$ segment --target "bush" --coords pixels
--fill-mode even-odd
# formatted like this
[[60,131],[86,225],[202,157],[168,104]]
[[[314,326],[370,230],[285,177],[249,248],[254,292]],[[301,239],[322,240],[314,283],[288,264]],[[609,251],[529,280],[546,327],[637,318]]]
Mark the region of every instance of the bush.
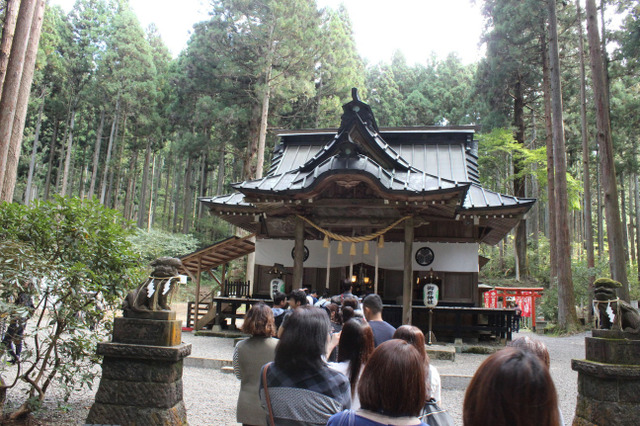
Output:
[[33,343],[29,349],[24,351],[19,366],[17,378],[27,383],[29,390],[22,405],[12,416],[16,418],[29,413],[45,398],[46,391],[54,380],[69,394],[73,389],[91,384],[94,378],[93,365],[99,360],[95,355],[96,342],[105,340],[112,322],[103,320],[106,311],[119,307],[128,289],[140,281],[142,277],[138,259],[131,250],[127,237],[133,230],[115,210],[105,209],[97,201],[57,198],[53,201],[28,206],[4,203],[0,207],[0,296],[5,303],[0,306],[3,315],[15,315],[15,306],[6,302],[16,297],[18,292],[27,292],[33,297],[37,311],[25,340]]
[[547,321],[557,322],[558,316],[558,289],[556,284],[550,288],[545,289],[544,293],[540,300],[538,315],[542,315]]
[[128,239],[132,246],[132,250],[139,255],[142,260],[150,262],[162,256],[179,257],[190,253],[196,250],[199,245],[199,241],[191,235],[178,234],[174,234],[160,230],[154,229],[148,231],[143,229],[138,228]]

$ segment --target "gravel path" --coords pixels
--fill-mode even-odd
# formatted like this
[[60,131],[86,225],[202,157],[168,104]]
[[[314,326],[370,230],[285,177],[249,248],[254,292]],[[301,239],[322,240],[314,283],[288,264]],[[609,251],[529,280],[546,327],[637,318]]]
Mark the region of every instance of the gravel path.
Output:
[[[223,373],[218,369],[185,366],[183,374],[184,396],[190,425],[238,425],[235,421],[236,402],[239,389],[239,382],[233,374]],[[584,339],[587,333],[566,337],[535,336],[530,333],[518,333],[515,337],[528,334],[543,341],[548,346],[551,356],[551,373],[556,385],[565,422],[571,425],[577,398],[577,373],[570,368],[571,359],[584,359]],[[53,392],[44,403],[47,409],[38,413],[36,417],[45,425],[76,425],[83,424],[92,403],[99,380],[99,368],[93,390],[85,390],[74,394],[68,403],[58,408],[60,392]],[[233,339],[199,336],[195,336],[189,332],[183,332],[183,341],[192,344],[192,357],[228,360],[232,359],[233,347]],[[458,353],[454,362],[443,360],[433,360],[441,375],[473,375],[480,364],[486,359],[487,355],[465,354]],[[442,393],[443,407],[449,410],[457,424],[461,425],[464,390],[460,388],[448,389],[443,385]],[[6,412],[21,399],[20,388],[9,391]]]

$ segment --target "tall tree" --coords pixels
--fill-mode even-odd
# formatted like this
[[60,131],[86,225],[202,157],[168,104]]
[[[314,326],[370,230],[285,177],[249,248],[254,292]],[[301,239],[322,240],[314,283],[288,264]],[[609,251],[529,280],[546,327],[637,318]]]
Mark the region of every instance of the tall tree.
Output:
[[281,0],[268,0],[261,2],[248,2],[236,0],[216,0],[214,4],[213,19],[226,36],[217,38],[218,46],[227,51],[232,65],[240,75],[252,81],[250,87],[251,95],[257,102],[252,110],[251,141],[245,160],[245,177],[262,177],[263,172],[266,137],[271,102],[274,97],[290,98],[297,96],[313,97],[314,88],[311,80],[320,43],[319,32],[320,16],[315,1]]
[[571,331],[575,329],[578,323],[575,308],[575,302],[571,266],[571,250],[569,230],[569,212],[566,173],[566,157],[561,84],[556,9],[556,0],[547,0],[549,19],[549,60],[552,94],[552,109],[554,152],[554,165],[556,189],[556,204],[557,210],[556,219],[558,258],[558,326],[563,330]]
[[2,37],[0,43],[0,99],[2,96],[2,89],[5,78],[15,30],[19,7],[20,7],[20,0],[7,0],[6,5],[3,25],[2,28]]
[[[586,97],[586,77],[585,64],[584,43],[581,8],[579,0],[576,0],[577,22],[579,33],[579,50],[580,72],[580,118],[582,138],[582,154],[583,168],[584,218],[585,240],[587,256],[587,267],[591,269],[595,267],[594,247],[592,217],[591,187],[589,158],[590,154],[589,141],[589,135],[587,126]],[[595,278],[594,274],[589,276],[589,289],[591,290]],[[592,311],[589,309],[589,320],[592,316]],[[593,299],[589,290],[589,299]]]
[[[4,186],[4,180],[6,172],[8,155],[11,148],[11,139],[14,122],[16,115],[16,111],[21,79],[24,71],[25,59],[29,41],[34,12],[37,0],[25,0],[20,3],[20,7],[17,18],[13,42],[11,44],[11,50],[7,65],[6,75],[3,83],[2,96],[0,99],[0,193]],[[0,200],[4,200],[1,195]]]
[[613,154],[613,144],[610,123],[608,93],[598,31],[597,14],[595,0],[586,0],[587,28],[591,65],[591,73],[596,112],[597,134],[602,175],[602,184],[604,193],[605,217],[609,247],[609,262],[612,279],[620,282],[622,286],[618,291],[621,298],[629,302],[630,296],[626,270],[618,194]]
[[72,169],[74,132],[77,119],[78,109],[83,107],[82,101],[92,94],[92,83],[99,69],[96,65],[100,63],[107,47],[106,38],[110,27],[109,22],[113,20],[114,6],[107,0],[78,0],[69,15],[72,32],[71,37],[71,42],[64,53],[68,60],[68,85],[69,125],[66,131],[66,142],[63,138],[63,144],[66,143],[65,157],[62,175],[62,186],[60,191],[62,195],[66,195],[69,185],[69,175]]
[[[524,145],[526,132],[525,109],[536,99],[540,76],[540,69],[538,65],[542,56],[538,36],[540,29],[539,22],[543,21],[544,8],[540,1],[486,0],[483,7],[483,13],[487,21],[487,30],[483,39],[487,42],[487,58],[480,64],[479,81],[479,90],[487,96],[495,111],[502,112],[502,116],[494,113],[490,119],[494,122],[489,125],[505,127],[510,120],[514,130],[514,137],[519,144]],[[526,221],[522,220],[517,226],[515,242],[517,265],[517,274],[527,275],[526,253],[527,243]],[[527,197],[526,193],[523,158],[514,158],[514,196]],[[507,111],[504,106],[510,99],[512,103],[511,111]]]
[[32,21],[29,32],[28,44],[24,59],[25,63],[20,80],[20,84],[15,107],[16,109],[13,123],[11,129],[11,134],[6,161],[4,179],[2,183],[2,191],[0,199],[9,202],[13,201],[13,197],[17,176],[18,163],[22,145],[25,122],[28,104],[33,78],[45,7],[45,0],[37,0],[32,15]]
[[278,112],[281,116],[280,126],[287,128],[314,128],[333,127],[337,125],[336,118],[340,116],[343,104],[349,101],[352,87],[358,87],[366,100],[365,77],[365,70],[364,65],[357,51],[351,21],[344,5],[340,5],[336,10],[327,7],[322,10],[320,29],[320,39],[324,40],[320,45],[316,55],[316,63],[313,80],[315,84],[315,97],[295,97],[289,100],[283,99]]

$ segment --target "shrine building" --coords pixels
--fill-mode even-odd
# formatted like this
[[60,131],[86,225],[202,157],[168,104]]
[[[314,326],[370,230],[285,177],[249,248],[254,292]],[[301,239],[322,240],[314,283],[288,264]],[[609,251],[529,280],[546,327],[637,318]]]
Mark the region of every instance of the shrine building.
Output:
[[477,326],[478,316],[473,310],[482,306],[483,298],[478,286],[479,244],[497,244],[516,226],[535,201],[490,191],[480,185],[478,170],[478,145],[474,138],[476,126],[440,126],[379,128],[371,108],[359,99],[354,88],[352,101],[344,105],[339,129],[297,130],[280,131],[271,166],[265,177],[233,184],[233,194],[199,199],[216,215],[255,236],[255,265],[253,277],[249,277],[249,297],[268,298],[275,264],[284,268],[285,291],[303,287],[339,294],[341,280],[351,279],[356,294],[379,293],[385,304],[384,314],[394,325],[424,322],[422,289],[427,281],[439,285],[439,302],[435,312],[436,323],[444,330],[453,322]]

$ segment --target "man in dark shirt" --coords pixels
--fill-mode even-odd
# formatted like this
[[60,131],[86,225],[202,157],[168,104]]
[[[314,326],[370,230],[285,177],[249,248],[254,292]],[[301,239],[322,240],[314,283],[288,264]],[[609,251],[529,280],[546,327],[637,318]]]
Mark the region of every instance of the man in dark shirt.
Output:
[[382,310],[383,308],[382,301],[379,295],[375,294],[370,294],[363,299],[363,307],[364,315],[373,332],[375,345],[376,347],[388,340],[392,339],[394,332],[395,334],[396,329],[382,319]]
[[348,297],[353,297],[352,290],[352,283],[350,279],[347,278],[341,281],[341,294],[333,296],[331,299],[332,302],[341,305],[343,300]]
[[293,310],[301,306],[305,306],[308,304],[307,297],[305,291],[300,289],[296,289],[291,292],[288,296],[287,301],[288,299],[289,308],[285,312],[280,325],[277,332],[277,338],[281,337],[282,333],[286,327],[286,324],[289,317],[292,314]]
[[272,310],[276,327],[277,328],[281,326],[287,307],[288,307],[287,298],[286,294],[280,292],[276,292],[273,299],[273,305]]

